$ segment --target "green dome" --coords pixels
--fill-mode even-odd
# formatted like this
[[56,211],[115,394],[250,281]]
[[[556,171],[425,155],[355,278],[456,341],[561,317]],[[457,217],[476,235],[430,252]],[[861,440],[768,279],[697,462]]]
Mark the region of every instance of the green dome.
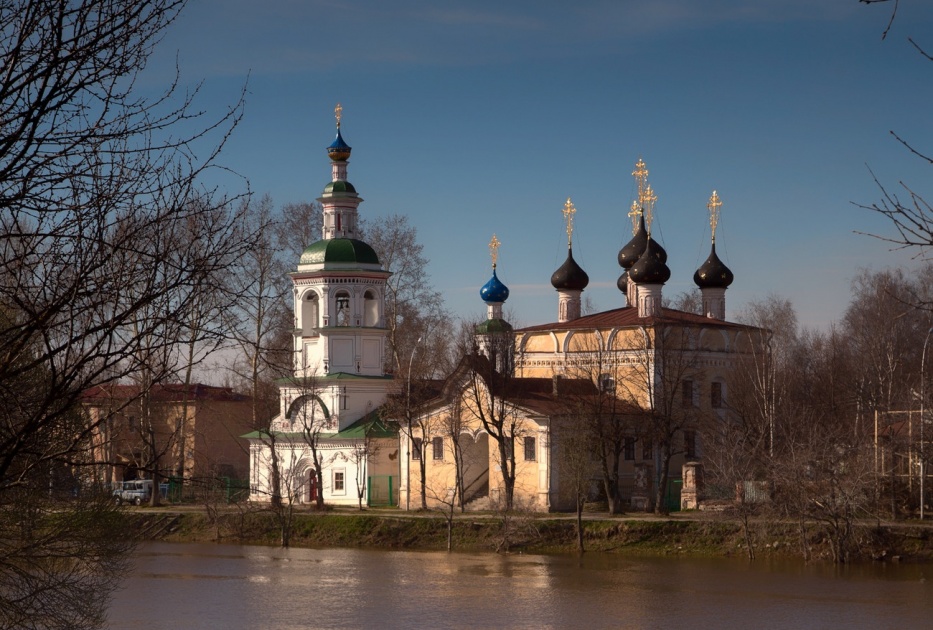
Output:
[[377,254],[370,245],[360,240],[354,239],[339,238],[319,241],[308,246],[302,253],[299,264],[340,263],[356,263],[378,265],[380,264]]
[[512,326],[506,321],[502,319],[489,319],[475,326],[475,332],[478,334],[485,334],[508,333],[513,330]]
[[333,181],[327,184],[324,189],[324,194],[337,193],[343,192],[344,193],[355,193],[357,192],[355,188],[351,183],[341,180]]

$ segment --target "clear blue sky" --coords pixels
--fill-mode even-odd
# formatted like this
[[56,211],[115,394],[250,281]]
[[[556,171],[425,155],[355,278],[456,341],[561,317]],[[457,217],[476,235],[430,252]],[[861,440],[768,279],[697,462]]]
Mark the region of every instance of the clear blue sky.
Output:
[[586,294],[600,310],[621,306],[616,254],[632,234],[627,212],[635,192],[631,171],[639,156],[645,158],[657,196],[655,235],[668,251],[672,277],[664,291],[670,296],[692,287],[692,275],[710,250],[706,200],[715,188],[724,202],[716,249],[737,277],[726,298],[730,314],[749,300],[776,293],[792,299],[804,324],[822,328],[840,318],[849,300],[849,281],[858,268],[916,264],[913,252],[890,252],[888,245],[853,232],[891,232],[884,220],[852,204],[873,202],[880,196],[867,168],[893,189],[901,180],[933,199],[932,168],[911,155],[888,134],[891,129],[933,153],[933,67],[906,42],[909,34],[933,51],[933,2],[904,0],[888,41],[880,41],[892,5],[863,5],[854,0],[652,0],[560,1],[194,0],[164,40],[146,78],[157,86],[177,59],[185,82],[205,81],[199,103],[209,116],[223,112],[249,78],[245,118],[219,160],[248,179],[255,194],[269,193],[277,203],[316,199],[331,176],[325,150],[334,135],[333,105],[342,103],[344,137],[354,150],[348,176],[364,199],[362,216],[406,213],[416,225],[430,261],[427,272],[455,314],[477,318],[486,312],[477,291],[491,274],[487,244],[494,231],[502,242],[498,275],[512,290],[507,306],[516,325],[555,321],[558,301],[548,279],[567,254],[561,207],[569,195],[577,207],[574,254],[592,279]]

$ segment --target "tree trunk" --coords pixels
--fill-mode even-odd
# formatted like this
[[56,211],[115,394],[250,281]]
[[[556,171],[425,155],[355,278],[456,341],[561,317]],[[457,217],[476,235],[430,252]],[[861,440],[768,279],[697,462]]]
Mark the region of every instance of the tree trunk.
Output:
[[577,524],[577,534],[578,550],[581,554],[585,551],[584,546],[583,523],[582,518],[583,506],[583,502],[578,496],[576,510]]
[[669,477],[669,470],[670,462],[672,457],[669,445],[665,445],[660,456],[660,464],[658,473],[656,476],[657,482],[657,486],[655,494],[656,498],[654,512],[659,515],[668,514],[669,512],[665,503],[665,498]]

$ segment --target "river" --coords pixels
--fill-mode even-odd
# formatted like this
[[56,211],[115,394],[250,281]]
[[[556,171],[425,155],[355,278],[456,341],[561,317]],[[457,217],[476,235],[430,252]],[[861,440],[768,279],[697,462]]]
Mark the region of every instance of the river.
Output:
[[566,555],[513,555],[345,549],[283,549],[231,545],[146,543],[137,550],[133,571],[113,600],[109,627],[118,630],[369,628],[853,628],[933,628],[933,581],[926,580],[933,567],[907,564],[868,564],[842,568],[791,561],[750,563],[735,559],[645,558],[606,554]]

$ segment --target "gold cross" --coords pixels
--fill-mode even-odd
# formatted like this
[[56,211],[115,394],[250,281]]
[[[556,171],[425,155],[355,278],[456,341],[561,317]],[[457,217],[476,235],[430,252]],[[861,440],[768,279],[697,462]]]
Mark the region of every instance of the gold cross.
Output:
[[494,233],[489,244],[489,249],[491,254],[492,264],[493,269],[495,269],[497,264],[498,252],[501,242],[497,238]]
[[342,112],[342,107],[339,102],[336,106],[334,111],[335,113],[337,127],[339,128],[341,124]]
[[568,237],[568,246],[572,246],[573,221],[576,210],[569,196],[563,208],[562,213],[566,221],[566,229]]
[[638,221],[638,217],[642,214],[641,209],[639,205],[637,200],[633,200],[631,205],[631,209],[627,216],[631,217],[632,222],[633,236],[637,231]]
[[707,205],[710,215],[710,221],[712,237],[712,242],[715,243],[715,236],[716,230],[719,220],[722,202],[716,191],[714,189]]
[[632,173],[636,180],[638,187],[639,197],[643,193],[649,172],[643,159],[640,157],[635,166],[635,169]]
[[650,235],[652,222],[653,218],[654,206],[657,200],[657,196],[649,183],[648,183],[640,197],[641,206],[645,216],[646,229]]

